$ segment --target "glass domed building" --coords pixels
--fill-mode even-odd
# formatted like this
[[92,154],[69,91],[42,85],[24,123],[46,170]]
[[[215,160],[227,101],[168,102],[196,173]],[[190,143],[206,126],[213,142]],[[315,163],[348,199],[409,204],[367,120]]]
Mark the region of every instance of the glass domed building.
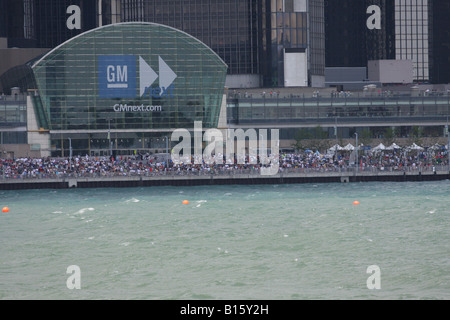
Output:
[[30,97],[37,124],[41,134],[47,132],[50,140],[51,156],[69,156],[69,141],[74,154],[105,155],[126,155],[138,152],[152,152],[165,150],[169,133],[178,128],[194,128],[194,121],[202,121],[203,128],[217,128],[224,90],[227,66],[219,56],[202,42],[182,31],[159,24],[140,22],[109,25],[88,31],[73,38],[50,51],[31,66],[37,90]]

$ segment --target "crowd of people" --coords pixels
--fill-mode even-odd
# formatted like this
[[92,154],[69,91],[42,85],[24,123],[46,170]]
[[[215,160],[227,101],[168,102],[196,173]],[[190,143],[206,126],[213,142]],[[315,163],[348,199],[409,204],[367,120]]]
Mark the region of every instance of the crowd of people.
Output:
[[[72,158],[34,158],[0,159],[0,179],[54,178],[77,177],[150,176],[173,175],[222,175],[259,174],[262,166],[270,166],[261,164],[258,158],[235,159],[232,161],[225,159],[222,164],[212,163],[203,159],[196,161],[192,157],[190,162],[175,163],[169,157],[169,161],[149,155],[142,155],[126,158],[76,156]],[[436,171],[448,169],[448,159],[447,150],[430,153],[424,152],[411,153],[397,152],[367,153],[359,155],[357,160],[347,153],[327,154],[322,154],[318,152],[284,153],[279,154],[278,165],[280,173],[297,173],[340,172],[354,170],[369,172],[382,171]]]

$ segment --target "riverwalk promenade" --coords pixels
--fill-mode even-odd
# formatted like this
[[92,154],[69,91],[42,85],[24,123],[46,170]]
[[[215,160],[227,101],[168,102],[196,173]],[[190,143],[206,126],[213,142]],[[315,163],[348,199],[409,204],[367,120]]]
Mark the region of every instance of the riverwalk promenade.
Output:
[[359,171],[355,167],[340,171],[312,172],[282,172],[269,176],[264,176],[256,172],[246,172],[231,174],[196,174],[184,175],[172,174],[148,176],[144,175],[118,176],[105,176],[63,177],[19,179],[0,179],[0,190],[43,189],[97,188],[149,187],[154,186],[189,186],[212,185],[250,185],[273,184],[318,183],[344,183],[367,182],[383,182],[388,181],[395,182],[450,180],[450,173],[447,166],[443,166],[435,170],[425,170],[387,171],[373,170]]

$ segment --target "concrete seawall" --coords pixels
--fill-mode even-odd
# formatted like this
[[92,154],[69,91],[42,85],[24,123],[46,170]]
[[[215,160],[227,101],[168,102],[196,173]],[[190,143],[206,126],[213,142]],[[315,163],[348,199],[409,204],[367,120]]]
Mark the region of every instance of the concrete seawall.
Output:
[[450,172],[429,172],[425,173],[421,172],[388,172],[366,173],[347,173],[331,172],[329,173],[312,173],[278,174],[273,176],[247,175],[244,174],[227,176],[222,175],[182,176],[163,176],[147,177],[141,176],[129,177],[112,177],[96,178],[90,177],[50,179],[12,179],[0,180],[0,190],[43,189],[97,188],[151,187],[152,186],[189,186],[212,185],[246,185],[269,184],[326,183],[380,182],[387,181],[396,182],[419,181],[431,181],[446,180],[450,179]]

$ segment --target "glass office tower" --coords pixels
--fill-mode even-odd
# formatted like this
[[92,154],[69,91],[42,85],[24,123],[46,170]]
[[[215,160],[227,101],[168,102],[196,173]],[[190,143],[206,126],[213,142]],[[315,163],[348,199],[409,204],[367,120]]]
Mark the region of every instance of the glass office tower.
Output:
[[[326,67],[366,67],[369,60],[395,59],[395,55],[394,2],[390,0],[345,0],[339,1],[327,0],[325,3],[325,24],[326,46]],[[367,24],[367,20],[370,16],[367,12],[367,8],[372,5],[376,5],[380,8],[381,22],[381,29],[368,29]]]
[[308,43],[308,22],[306,10],[306,4],[298,11],[294,11],[293,1],[286,1],[275,0],[271,1],[267,1],[267,17],[270,27],[267,34],[266,40],[268,43],[267,48],[270,48],[270,52],[267,53],[267,76],[265,80],[265,85],[269,87],[272,86],[276,87],[280,86],[284,86],[284,62],[285,48],[290,52],[297,52],[306,54]]
[[414,80],[419,81],[428,81],[430,77],[429,63],[430,63],[430,48],[429,44],[430,36],[429,28],[430,24],[428,2],[428,0],[395,0],[395,32],[396,54],[396,59],[400,60],[405,59],[409,59],[413,61]]
[[[367,61],[387,59],[412,60],[414,68],[414,80],[417,82],[450,83],[450,63],[450,21],[448,17],[450,13],[450,2],[446,0],[349,0],[336,1],[327,0],[325,4],[326,46],[326,67],[362,67],[367,66]],[[381,10],[381,29],[369,30],[366,26],[366,22],[369,15],[365,12],[370,5],[378,5]]]
[[431,39],[430,47],[431,45],[430,68],[430,80],[434,83],[450,83],[450,18],[449,20],[450,12],[450,1],[446,0],[434,0],[429,3],[429,12],[431,12],[432,28],[430,35]]
[[8,17],[7,3],[5,0],[0,0],[0,38],[7,38],[8,36],[8,28],[7,15]]
[[168,25],[184,31],[201,40],[211,48],[228,64],[228,75],[243,76],[242,80],[235,83],[239,85],[284,87],[285,83],[285,53],[305,53],[308,58],[304,65],[307,72],[306,85],[311,84],[314,76],[323,77],[325,64],[324,5],[324,0],[176,0],[172,1],[160,0],[102,0],[102,12],[98,20],[104,24],[117,22],[142,21],[153,22]]
[[[306,85],[314,85],[316,77],[324,77],[325,55],[324,0],[141,0],[0,0],[0,7],[6,7],[8,14],[0,13],[0,25],[5,23],[1,16],[15,17],[7,22],[9,47],[29,48],[33,47],[50,49],[82,33],[96,27],[123,22],[150,22],[170,26],[183,31],[199,39],[217,53],[228,66],[227,86],[235,88],[244,87],[285,86],[285,75],[286,53],[296,57],[304,53],[307,57],[306,61],[301,58],[303,69],[307,70]],[[81,29],[68,29],[66,23],[71,14],[66,11],[70,5],[77,5],[81,11]]]
[[[315,77],[324,77],[325,63],[324,0],[266,0],[263,13],[263,43],[262,53],[264,57],[264,87],[278,87],[291,86],[290,81],[295,80],[295,86],[315,86]],[[297,74],[302,74],[298,79],[292,79],[287,73],[294,64],[302,66],[298,70],[292,71]],[[288,56],[294,56],[293,60]]]
[[258,54],[258,48],[260,37],[260,22],[261,1],[251,0],[222,0],[194,1],[138,0],[103,0],[102,14],[99,19],[104,24],[119,22],[128,22],[139,21],[152,22],[167,25],[184,31],[202,41],[216,52],[229,65],[228,74],[256,74],[260,73]]
[[[96,27],[96,1],[90,0],[0,0],[0,37],[4,37],[8,38],[8,47],[29,48],[52,48],[73,37],[83,32]],[[79,6],[81,13],[81,29],[71,29],[67,28],[67,20],[72,13],[67,13],[67,8],[72,5]]]

